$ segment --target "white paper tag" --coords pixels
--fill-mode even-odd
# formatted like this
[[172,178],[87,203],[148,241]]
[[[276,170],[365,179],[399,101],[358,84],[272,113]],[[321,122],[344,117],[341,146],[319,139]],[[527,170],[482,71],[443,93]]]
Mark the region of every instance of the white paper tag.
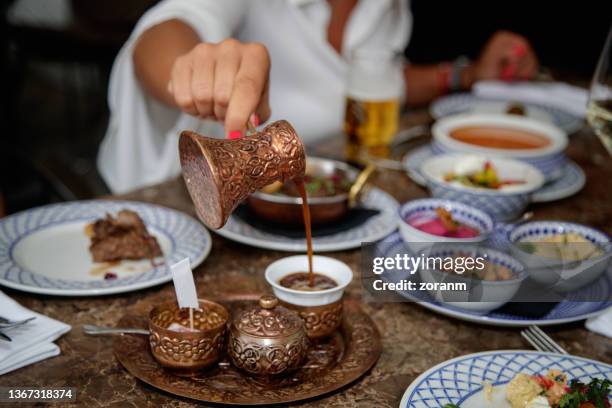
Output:
[[179,308],[199,308],[199,305],[192,271],[190,265],[189,258],[185,258],[170,267],[173,277],[173,281]]

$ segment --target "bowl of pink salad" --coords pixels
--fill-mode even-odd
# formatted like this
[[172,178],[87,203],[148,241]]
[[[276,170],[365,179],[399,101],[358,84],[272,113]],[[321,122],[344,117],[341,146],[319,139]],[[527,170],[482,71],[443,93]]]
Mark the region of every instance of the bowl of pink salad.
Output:
[[402,237],[409,248],[417,252],[429,247],[434,243],[476,243],[485,241],[493,231],[494,223],[492,219],[487,213],[471,206],[450,200],[427,198],[409,201],[401,206],[399,210],[399,230]]

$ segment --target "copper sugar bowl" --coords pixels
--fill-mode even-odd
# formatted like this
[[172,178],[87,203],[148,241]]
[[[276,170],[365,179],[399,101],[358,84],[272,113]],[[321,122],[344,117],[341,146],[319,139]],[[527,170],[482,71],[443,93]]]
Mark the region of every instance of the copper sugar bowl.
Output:
[[179,331],[170,329],[171,324],[176,323],[185,328],[190,326],[188,309],[181,309],[174,301],[163,303],[152,309],[149,318],[149,340],[151,351],[155,359],[165,368],[180,376],[191,376],[216,363],[223,356],[229,313],[225,307],[217,303],[201,299],[199,299],[199,309],[193,310],[193,325],[194,331]]
[[259,305],[251,309],[242,311],[232,321],[229,331],[228,354],[233,364],[237,367],[252,374],[260,376],[268,376],[280,374],[298,368],[306,355],[309,347],[309,341],[306,335],[303,321],[298,314],[278,304],[277,298],[271,295],[263,295],[259,301]]
[[249,136],[237,139],[215,139],[202,136],[190,131],[182,131],[179,142],[179,151],[183,177],[198,214],[207,226],[214,229],[221,228],[238,204],[250,194],[276,181],[284,182],[305,175],[305,152],[303,144],[292,126],[286,121],[277,121],[267,126],[261,131]]

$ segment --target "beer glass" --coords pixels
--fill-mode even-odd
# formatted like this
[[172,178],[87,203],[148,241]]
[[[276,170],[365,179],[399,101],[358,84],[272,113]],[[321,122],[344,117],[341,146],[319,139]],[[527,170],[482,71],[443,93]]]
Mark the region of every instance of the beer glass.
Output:
[[345,111],[344,126],[347,148],[347,158],[351,160],[359,160],[364,154],[377,157],[389,157],[389,145],[398,131],[400,108],[400,101],[403,94],[404,85],[402,65],[399,55],[391,50],[379,49],[359,49],[352,53],[349,61],[346,106]]

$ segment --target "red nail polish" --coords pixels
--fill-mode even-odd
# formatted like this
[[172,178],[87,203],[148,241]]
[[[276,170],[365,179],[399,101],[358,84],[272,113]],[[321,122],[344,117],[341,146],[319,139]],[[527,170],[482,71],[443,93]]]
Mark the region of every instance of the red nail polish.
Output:
[[261,123],[260,119],[257,113],[253,113],[251,116],[251,121],[253,125],[254,126],[256,127],[260,125]]
[[517,69],[517,65],[516,63],[512,63],[507,65],[502,69],[502,71],[499,78],[505,81],[509,81],[513,80]]
[[521,57],[527,54],[527,48],[525,44],[521,43],[516,43],[512,48],[513,54],[518,57]]
[[235,139],[243,137],[242,136],[242,132],[238,130],[234,130],[236,131],[230,131],[228,137],[231,139]]

